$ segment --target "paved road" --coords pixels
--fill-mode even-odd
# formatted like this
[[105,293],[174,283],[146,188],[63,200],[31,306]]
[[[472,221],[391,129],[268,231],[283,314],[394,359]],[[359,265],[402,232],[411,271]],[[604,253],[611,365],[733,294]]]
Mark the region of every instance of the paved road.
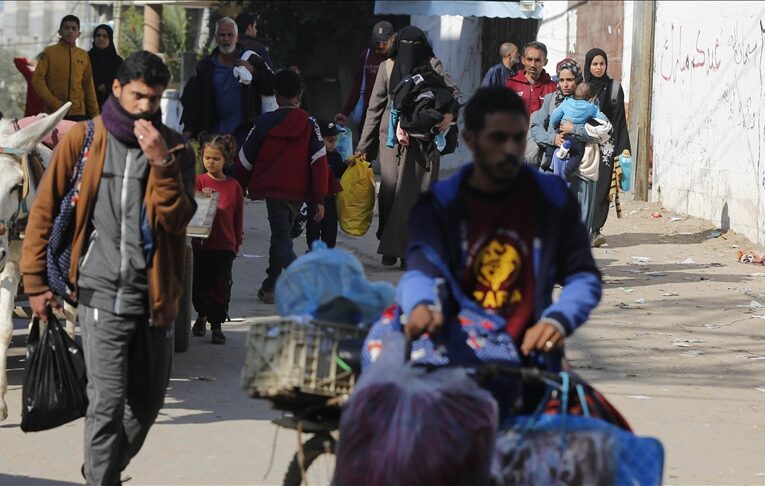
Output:
[[[610,246],[594,251],[606,278],[606,297],[591,321],[571,341],[568,352],[576,367],[611,399],[640,434],[659,436],[668,451],[665,478],[668,483],[732,483],[765,484],[765,471],[758,448],[765,425],[763,393],[755,388],[765,384],[765,360],[752,359],[765,356],[764,320],[753,316],[765,314],[763,309],[740,307],[755,300],[765,305],[763,277],[754,275],[765,269],[733,262],[734,245],[747,245],[741,237],[706,239],[711,225],[691,219],[670,222],[670,213],[659,219],[650,218],[657,205],[626,203],[624,220],[612,219],[607,227]],[[298,439],[293,432],[282,430],[277,434],[269,420],[277,416],[265,402],[248,399],[239,387],[239,375],[244,359],[247,318],[273,314],[273,308],[256,301],[255,294],[264,272],[267,251],[265,209],[263,203],[249,202],[246,208],[246,238],[241,257],[235,261],[232,317],[245,320],[224,326],[229,342],[224,346],[212,346],[206,338],[193,338],[189,352],[177,354],[166,405],[143,450],[126,471],[133,484],[279,484]],[[18,428],[24,323],[18,320],[10,362],[10,418],[0,425],[0,485],[80,484],[79,467],[82,461],[82,419],[52,431],[24,435]],[[364,264],[370,278],[397,281],[402,272],[380,267],[374,237],[371,233],[362,238],[341,237],[340,245],[354,252]],[[300,252],[306,250],[302,238],[297,245]],[[641,262],[632,256],[648,257],[651,261]],[[272,456],[271,474],[265,474]],[[697,264],[679,263],[690,258]]]

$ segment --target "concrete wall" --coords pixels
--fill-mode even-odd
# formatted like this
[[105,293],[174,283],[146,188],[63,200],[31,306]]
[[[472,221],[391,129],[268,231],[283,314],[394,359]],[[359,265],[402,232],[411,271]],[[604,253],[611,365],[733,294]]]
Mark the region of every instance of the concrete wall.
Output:
[[541,23],[537,39],[548,47],[548,61],[547,71],[552,75],[558,62],[567,57],[573,57],[583,65],[586,52],[593,47],[599,47],[605,50],[609,56],[608,74],[613,78],[621,80],[626,95],[629,96],[629,77],[631,68],[633,1],[593,1],[585,2],[573,0],[553,0],[544,2],[544,18]]
[[565,0],[553,0],[544,2],[543,11],[543,19],[540,23],[537,40],[544,43],[547,46],[549,63],[547,69],[553,75],[555,64],[567,56],[572,48],[571,41],[576,39],[576,28],[575,13],[569,12],[568,4],[569,2]]
[[667,207],[712,221],[741,233],[759,244],[765,244],[765,64],[765,2],[705,2],[701,9],[696,2],[659,1],[657,5],[654,62],[651,130],[653,139],[654,196]]
[[[411,16],[411,24],[420,28],[425,33],[433,48],[435,55],[439,58],[462,92],[466,103],[480,85],[481,79],[481,36],[480,19],[473,17],[449,16]],[[456,168],[471,160],[472,156],[465,145],[462,142],[454,153],[441,158],[441,169],[451,169]]]

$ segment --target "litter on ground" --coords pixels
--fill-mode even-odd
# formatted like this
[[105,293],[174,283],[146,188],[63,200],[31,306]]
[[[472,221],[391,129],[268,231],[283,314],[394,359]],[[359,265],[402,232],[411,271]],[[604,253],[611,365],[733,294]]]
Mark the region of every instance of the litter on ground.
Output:
[[738,305],[735,307],[744,308],[761,308],[764,306],[755,300],[752,300],[749,304],[743,305]]

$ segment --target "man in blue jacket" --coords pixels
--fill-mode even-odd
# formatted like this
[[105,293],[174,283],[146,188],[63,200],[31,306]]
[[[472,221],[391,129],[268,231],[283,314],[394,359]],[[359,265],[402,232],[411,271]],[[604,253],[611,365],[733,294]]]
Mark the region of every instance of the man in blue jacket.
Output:
[[[564,339],[584,323],[601,298],[601,277],[593,259],[586,230],[580,221],[577,203],[561,178],[538,173],[523,162],[528,122],[524,103],[513,91],[502,87],[480,88],[466,106],[464,140],[473,153],[475,161],[450,178],[437,183],[421,197],[411,214],[409,224],[411,242],[407,256],[408,270],[398,285],[398,301],[407,319],[404,330],[412,338],[439,333],[444,323],[453,322],[458,308],[451,296],[435,295],[437,278],[444,277],[431,262],[433,253],[439,257],[459,283],[463,292],[485,308],[506,318],[508,332],[517,346],[525,365],[544,365],[554,369],[559,367]],[[556,283],[563,287],[557,300],[553,301],[553,288]]]

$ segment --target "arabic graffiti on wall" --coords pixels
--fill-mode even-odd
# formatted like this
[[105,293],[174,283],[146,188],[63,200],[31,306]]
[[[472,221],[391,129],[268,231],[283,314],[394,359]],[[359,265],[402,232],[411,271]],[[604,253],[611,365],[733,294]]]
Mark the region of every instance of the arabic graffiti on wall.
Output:
[[654,180],[663,202],[670,207],[717,222],[724,206],[729,212],[731,227],[758,243],[765,244],[765,2],[704,2],[704,9],[688,9],[689,2],[659,1],[657,5],[651,128],[654,141]]

